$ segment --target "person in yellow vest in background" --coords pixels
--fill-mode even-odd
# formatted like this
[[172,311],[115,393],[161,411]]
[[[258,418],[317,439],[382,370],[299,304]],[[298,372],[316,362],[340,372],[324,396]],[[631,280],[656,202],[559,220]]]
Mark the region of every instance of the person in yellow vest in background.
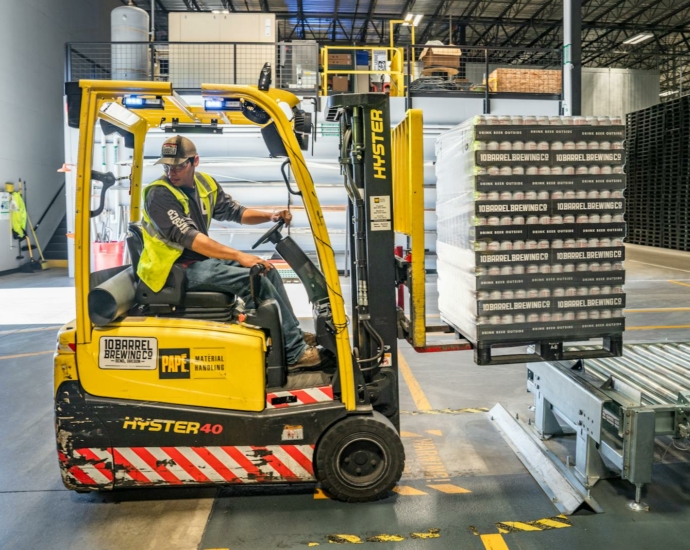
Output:
[[271,213],[243,207],[222,189],[210,175],[195,170],[200,161],[196,148],[191,140],[179,135],[166,140],[162,147],[162,155],[156,164],[162,164],[165,175],[145,188],[143,200],[144,206],[143,221],[144,248],[138,265],[137,274],[154,292],[162,290],[174,263],[186,268],[187,289],[191,291],[231,292],[251,304],[249,274],[251,267],[259,263],[266,268],[259,292],[261,299],[275,299],[280,306],[288,368],[294,370],[318,367],[321,363],[321,356],[313,334],[301,331],[280,276],[271,263],[257,256],[245,253],[219,243],[208,236],[208,229],[212,219],[250,225],[283,220],[288,226],[293,216],[286,210]]

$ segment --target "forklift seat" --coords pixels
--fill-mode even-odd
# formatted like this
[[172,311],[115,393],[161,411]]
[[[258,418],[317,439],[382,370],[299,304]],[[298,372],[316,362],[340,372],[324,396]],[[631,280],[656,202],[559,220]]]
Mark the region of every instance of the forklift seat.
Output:
[[186,274],[184,268],[178,265],[174,265],[164,287],[159,292],[155,292],[136,276],[137,269],[143,248],[143,238],[141,225],[136,223],[130,223],[128,227],[129,231],[126,240],[128,249],[137,283],[136,294],[136,302],[141,305],[150,306],[153,312],[157,310],[163,313],[171,312],[178,308],[184,308],[185,311],[203,309],[224,310],[236,306],[236,297],[233,293],[207,292],[186,292]]

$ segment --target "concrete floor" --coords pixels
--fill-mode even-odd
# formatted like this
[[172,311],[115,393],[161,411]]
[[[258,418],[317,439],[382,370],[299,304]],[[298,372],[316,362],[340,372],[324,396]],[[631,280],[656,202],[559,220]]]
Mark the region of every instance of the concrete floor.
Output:
[[[396,493],[384,501],[354,506],[316,497],[314,485],[284,487],[131,491],[80,495],[62,488],[53,439],[52,410],[52,355],[57,327],[53,324],[10,324],[0,317],[0,370],[0,549],[120,549],[241,549],[304,548],[336,541],[363,541],[365,549],[382,543],[366,541],[378,535],[397,535],[388,543],[399,549],[515,548],[522,549],[604,547],[644,549],[690,547],[690,470],[679,450],[655,467],[654,482],[644,494],[653,511],[635,515],[625,508],[632,491],[628,484],[614,480],[600,482],[592,493],[607,513],[575,515],[560,529],[498,534],[496,522],[533,521],[559,514],[494,428],[488,414],[480,410],[501,402],[510,412],[528,416],[532,397],[525,392],[525,370],[523,365],[477,367],[470,352],[419,355],[404,344],[401,352],[419,389],[401,382],[401,423],[408,464]],[[628,341],[677,341],[690,339],[690,261],[667,269],[639,254],[628,262]],[[71,282],[60,269],[30,275],[11,275],[0,278],[0,291],[28,288],[70,287]],[[438,321],[433,276],[429,283],[430,322]],[[24,307],[39,312],[42,304],[28,298]],[[428,538],[430,530],[440,529],[438,537]]]

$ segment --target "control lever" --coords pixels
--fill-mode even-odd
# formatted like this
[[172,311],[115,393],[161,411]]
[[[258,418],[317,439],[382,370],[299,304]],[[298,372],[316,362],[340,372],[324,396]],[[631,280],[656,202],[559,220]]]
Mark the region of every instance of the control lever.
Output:
[[254,304],[257,309],[262,302],[259,297],[260,278],[263,273],[266,269],[264,265],[260,264],[255,264],[250,270],[250,294],[254,303]]

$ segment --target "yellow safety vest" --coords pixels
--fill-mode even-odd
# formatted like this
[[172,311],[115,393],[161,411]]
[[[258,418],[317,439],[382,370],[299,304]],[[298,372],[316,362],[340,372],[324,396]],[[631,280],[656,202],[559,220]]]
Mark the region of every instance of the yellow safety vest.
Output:
[[[143,242],[144,246],[137,269],[137,274],[141,280],[155,292],[159,292],[164,286],[175,261],[180,257],[184,249],[180,244],[167,240],[158,230],[144,207],[142,225]],[[207,227],[209,227],[217,200],[218,186],[211,176],[198,172],[195,175],[196,189],[207,218]],[[182,206],[185,215],[189,215],[189,202],[186,194],[165,180],[161,179],[154,182],[144,189],[143,200],[145,206],[148,193],[156,186],[163,186],[170,190]]]
[[23,239],[25,236],[25,230],[27,222],[27,214],[24,201],[20,193],[18,192],[12,192],[10,195],[11,199],[10,204],[10,216],[12,228],[18,239]]

